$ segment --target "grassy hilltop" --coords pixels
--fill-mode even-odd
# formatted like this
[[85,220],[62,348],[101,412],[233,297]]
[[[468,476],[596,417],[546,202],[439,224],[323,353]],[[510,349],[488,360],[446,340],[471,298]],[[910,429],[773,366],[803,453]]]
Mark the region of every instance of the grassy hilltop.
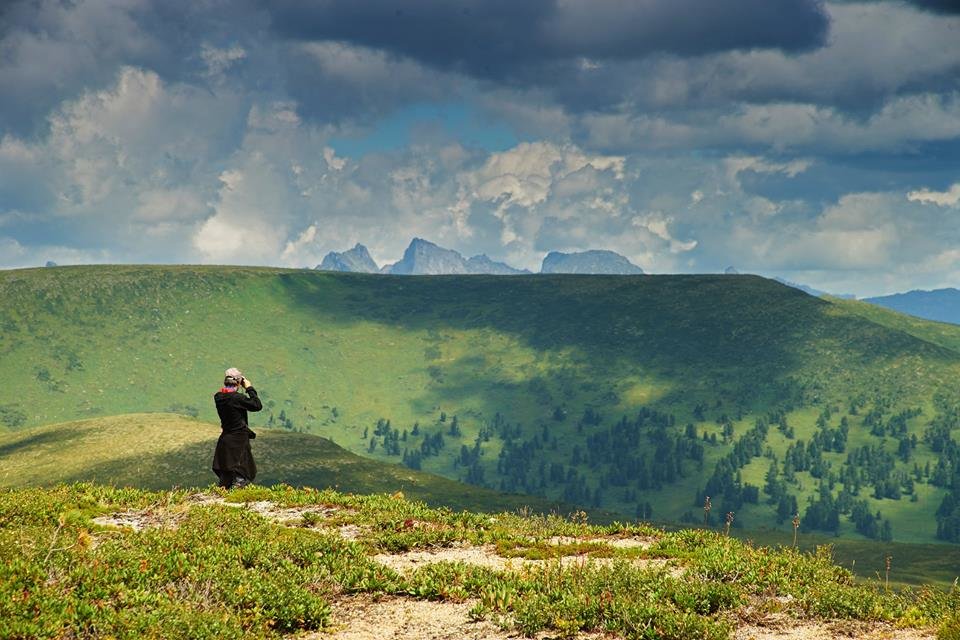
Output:
[[[134,414],[64,423],[0,434],[0,488],[20,488],[55,485],[59,483],[92,482],[151,490],[208,486],[216,482],[209,465],[220,426],[183,416],[164,414]],[[533,496],[508,494],[471,486],[428,473],[364,458],[346,451],[329,440],[311,434],[291,433],[279,430],[262,430],[254,442],[255,457],[262,470],[256,483],[332,488],[351,493],[401,492],[405,496],[434,505],[476,510],[525,509],[541,513],[570,511],[570,507]]]
[[714,496],[713,520],[735,511],[735,526],[790,529],[789,519],[776,514],[796,507],[809,527],[848,537],[892,535],[897,541],[932,542],[938,529],[937,511],[951,487],[951,445],[958,433],[956,378],[960,372],[960,329],[874,313],[865,305],[819,299],[754,276],[655,276],[387,277],[257,268],[98,266],[0,272],[0,372],[7,392],[0,402],[0,423],[13,430],[70,420],[163,410],[214,420],[211,397],[226,366],[241,366],[255,382],[268,406],[253,426],[324,435],[352,452],[496,489],[530,494],[662,520],[700,520],[703,492]]
[[668,533],[640,524],[589,525],[580,518],[482,514],[432,509],[393,495],[359,496],[290,487],[250,488],[231,493],[184,491],[152,492],[81,484],[46,489],[0,490],[0,637],[20,639],[77,637],[237,639],[321,637],[301,633],[312,630],[346,631],[348,637],[471,638],[543,637],[582,638],[584,632],[629,640],[752,637],[788,632],[791,637],[933,638],[952,639],[960,635],[960,590],[890,588],[887,575],[869,583],[855,583],[850,573],[832,564],[827,548],[808,555],[791,548],[754,547],[720,533],[689,530]]

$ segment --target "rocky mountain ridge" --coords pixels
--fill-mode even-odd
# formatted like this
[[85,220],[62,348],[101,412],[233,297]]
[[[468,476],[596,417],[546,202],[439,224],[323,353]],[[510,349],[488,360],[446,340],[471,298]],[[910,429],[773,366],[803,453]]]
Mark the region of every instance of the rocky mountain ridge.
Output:
[[[354,248],[344,252],[329,252],[316,270],[347,272],[376,273],[396,275],[440,275],[463,274],[508,275],[532,274],[528,269],[517,269],[504,262],[495,261],[483,253],[467,258],[455,250],[445,248],[421,238],[414,238],[399,261],[378,267],[365,246],[358,243]],[[597,274],[642,274],[643,270],[618,253],[607,250],[589,250],[574,253],[550,252],[544,259],[540,273]]]

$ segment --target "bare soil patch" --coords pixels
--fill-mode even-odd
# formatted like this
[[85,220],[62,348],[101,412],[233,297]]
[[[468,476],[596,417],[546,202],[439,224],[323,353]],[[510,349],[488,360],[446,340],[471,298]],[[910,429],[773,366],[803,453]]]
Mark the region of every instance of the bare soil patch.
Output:
[[[494,545],[475,546],[467,544],[459,544],[449,547],[425,550],[414,550],[399,554],[380,554],[373,556],[374,560],[402,574],[408,573],[426,565],[441,562],[459,562],[498,571],[519,570],[525,567],[538,566],[558,562],[564,566],[593,563],[600,565],[614,564],[615,558],[594,558],[579,555],[543,560],[536,560],[521,558],[508,558],[498,555]],[[668,562],[664,559],[632,559],[631,564],[643,567],[664,567]]]
[[[366,596],[357,596],[340,600],[332,604],[332,624],[327,630],[298,637],[298,640],[504,640],[524,637],[516,632],[504,631],[491,621],[471,621],[469,615],[473,602],[458,603],[425,601],[402,598],[387,598],[377,599]],[[580,640],[616,640],[613,636],[597,634],[581,634],[576,637]],[[551,633],[542,633],[533,637],[542,640],[552,637]]]
[[854,621],[801,621],[780,615],[770,615],[759,624],[746,625],[737,629],[733,635],[734,640],[847,640],[851,639],[864,640],[933,640],[936,634],[932,631],[912,629],[901,629],[885,624]]
[[350,541],[355,540],[363,536],[367,529],[367,528],[351,524],[347,524],[336,527],[335,531],[342,539]]
[[268,501],[258,501],[246,503],[224,503],[229,505],[249,509],[271,520],[284,525],[304,525],[314,521],[325,520],[343,510],[338,508],[320,505],[312,505],[297,507],[285,508]]
[[598,543],[610,546],[616,548],[637,548],[646,549],[652,546],[656,540],[649,537],[585,537],[561,536],[554,536],[545,540],[551,545],[557,546],[588,543]]
[[445,603],[398,598],[375,599],[363,596],[349,598],[333,603],[332,624],[328,630],[307,636],[303,639],[320,640],[326,638],[341,640],[498,640],[512,637],[489,621],[471,622],[468,613],[473,603]]
[[601,540],[610,546],[617,548],[635,548],[648,549],[656,542],[656,538],[640,537],[630,537],[626,538],[606,538]]
[[145,511],[126,511],[93,518],[93,522],[98,525],[112,528],[131,529],[135,531],[139,531],[150,528],[177,527],[176,519],[169,514],[156,514]]
[[[241,503],[228,502],[223,496],[210,493],[199,493],[188,496],[183,503],[168,508],[160,507],[152,507],[141,510],[132,510],[100,516],[93,519],[94,523],[102,526],[132,529],[136,531],[152,528],[176,528],[191,507],[200,506],[219,505],[250,510],[280,524],[288,526],[321,526],[324,521],[344,510],[339,508],[321,505],[309,505],[289,508],[281,507],[270,501],[260,501]],[[355,539],[363,531],[358,527],[350,525],[332,529],[348,539]]]

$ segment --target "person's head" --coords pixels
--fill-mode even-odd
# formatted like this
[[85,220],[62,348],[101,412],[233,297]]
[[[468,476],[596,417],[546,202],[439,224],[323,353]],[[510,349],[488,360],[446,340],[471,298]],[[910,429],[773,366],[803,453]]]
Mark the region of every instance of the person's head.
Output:
[[243,374],[238,368],[232,367],[225,371],[224,384],[225,387],[237,387],[241,385],[243,380]]

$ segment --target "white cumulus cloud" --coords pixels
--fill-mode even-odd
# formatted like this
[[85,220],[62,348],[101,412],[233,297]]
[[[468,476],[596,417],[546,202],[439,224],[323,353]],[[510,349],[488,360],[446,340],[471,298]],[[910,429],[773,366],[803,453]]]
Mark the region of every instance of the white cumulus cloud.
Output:
[[960,201],[960,183],[954,183],[948,190],[940,192],[927,189],[922,189],[908,192],[907,197],[908,200],[928,204],[935,204],[943,207],[956,206]]

